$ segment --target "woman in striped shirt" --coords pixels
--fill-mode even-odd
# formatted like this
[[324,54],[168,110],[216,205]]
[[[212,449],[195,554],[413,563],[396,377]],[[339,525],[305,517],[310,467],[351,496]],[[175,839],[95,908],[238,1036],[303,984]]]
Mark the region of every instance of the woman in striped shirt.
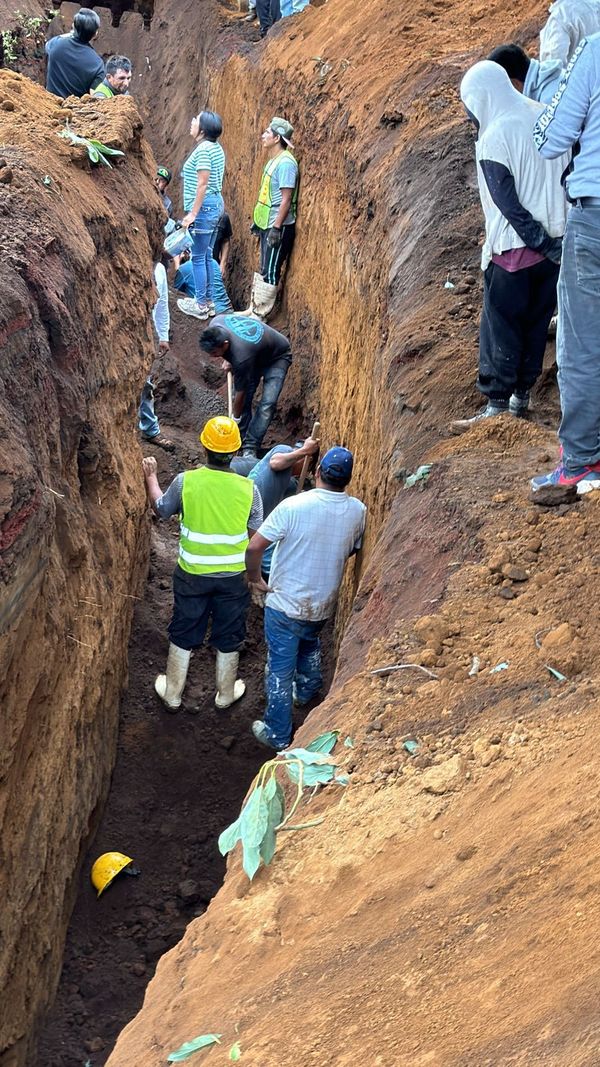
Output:
[[219,115],[210,111],[204,111],[191,120],[190,133],[197,143],[182,167],[184,214],[182,225],[188,228],[193,241],[192,260],[195,290],[195,297],[177,300],[178,307],[185,313],[204,321],[215,315],[211,263],[213,248],[219,221],[224,209],[223,199],[221,194],[225,164],[225,154],[218,140],[222,132],[222,122]]

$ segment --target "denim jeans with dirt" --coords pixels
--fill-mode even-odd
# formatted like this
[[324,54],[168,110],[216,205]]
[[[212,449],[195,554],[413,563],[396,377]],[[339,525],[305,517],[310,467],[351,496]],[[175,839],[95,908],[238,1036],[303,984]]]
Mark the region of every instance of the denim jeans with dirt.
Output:
[[279,359],[266,367],[262,375],[262,395],[253,416],[252,413],[252,402],[256,391],[260,383],[260,376],[246,389],[244,408],[240,423],[240,431],[244,447],[256,451],[260,446],[274,416],[278,401],[290,364],[287,359]]
[[213,279],[211,263],[218,224],[224,209],[224,202],[221,194],[207,193],[196,219],[189,232],[193,242],[191,259],[192,261],[196,302],[202,306],[213,300]]
[[600,207],[584,202],[570,207],[564,241],[558,288],[557,366],[562,415],[559,432],[565,467],[569,470],[600,463]]
[[265,680],[267,707],[264,717],[270,742],[279,750],[288,746],[292,735],[293,685],[298,704],[306,704],[318,693],[322,686],[320,634],[326,620],[312,622],[290,618],[284,613],[266,606],[265,613],[265,637],[267,645],[267,663]]

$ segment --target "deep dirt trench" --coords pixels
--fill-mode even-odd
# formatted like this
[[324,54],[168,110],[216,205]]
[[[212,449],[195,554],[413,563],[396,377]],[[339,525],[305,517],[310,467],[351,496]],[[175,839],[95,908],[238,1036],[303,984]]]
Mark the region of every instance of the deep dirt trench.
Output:
[[[262,649],[254,632],[242,662],[252,692],[225,723],[212,708],[212,660],[203,652],[192,664],[188,694],[196,706],[170,718],[154,699],[152,680],[164,662],[176,528],[153,525],[150,579],[137,611],[113,792],[100,821],[111,760],[118,699],[113,699],[94,733],[77,717],[82,706],[91,721],[99,698],[75,686],[60,702],[38,665],[29,663],[32,723],[64,713],[42,759],[13,740],[21,726],[16,684],[9,691],[8,737],[17,751],[6,840],[25,825],[9,858],[5,908],[24,948],[1,958],[0,980],[12,1003],[1,1067],[31,1067],[24,1044],[54,985],[80,843],[88,841],[88,812],[75,807],[90,796],[96,839],[76,870],[77,898],[56,1006],[43,1027],[37,1066],[103,1064],[123,1023],[109,1067],[162,1067],[171,1049],[201,1031],[240,1036],[247,1067],[380,1067],[597,1067],[599,874],[594,838],[600,803],[596,743],[599,715],[595,606],[600,602],[597,500],[542,510],[527,501],[527,478],[554,460],[557,405],[551,344],[530,423],[501,419],[457,439],[447,437],[447,421],[478,406],[474,388],[481,218],[474,188],[472,151],[455,90],[464,68],[504,38],[532,47],[546,9],[542,3],[368,3],[340,0],[308,9],[255,48],[232,5],[156,0],[150,34],[132,10],[104,31],[103,53],[124,50],[135,57],[137,106],[160,162],[182,160],[190,111],[212,102],[224,113],[229,164],[227,200],[235,230],[234,291],[242,307],[254,259],[246,224],[260,169],[259,127],[276,109],[295,122],[303,152],[302,230],[284,312],[296,359],[282,421],[294,436],[319,411],[328,441],[346,439],[358,456],[355,492],[368,500],[372,527],[357,599],[349,588],[341,614],[347,621],[331,692],[300,731],[300,744],[333,725],[355,740],[343,756],[352,780],[344,794],[323,790],[310,803],[323,824],[278,843],[275,861],[249,884],[234,853],[224,884],[204,916],[207,895],[222,882],[215,836],[236,811],[248,781],[262,757],[246,731],[262,697]],[[0,79],[16,111],[0,111],[18,167],[14,186],[0,191],[16,213],[24,188],[35,207],[44,173],[81,190],[86,226],[114,252],[106,233],[122,236],[129,219],[143,232],[133,245],[135,264],[146,272],[151,260],[138,203],[151,201],[151,164],[126,101],[114,104],[119,129],[102,120],[101,131],[129,147],[124,167],[114,175],[82,174],[50,148],[61,120],[40,94],[27,111],[25,89]],[[197,424],[217,400],[199,370],[195,332],[174,313],[175,357],[162,365],[159,413],[177,452],[158,454],[162,478],[195,461]],[[106,341],[118,337],[120,372],[148,315],[131,297],[119,307],[106,283],[112,317],[91,375],[105,388],[91,413],[108,434],[116,376]],[[108,846],[128,850],[143,871],[139,879],[120,880],[98,903],[87,879],[92,858]],[[144,513],[133,412],[122,405],[119,461],[126,471],[120,501],[135,498],[140,524]],[[24,610],[20,631],[52,660],[51,635],[72,621],[52,611],[57,580],[44,589],[33,624]],[[33,226],[42,272],[29,262],[27,281],[54,278],[65,249],[45,218]],[[53,656],[61,687],[91,661],[85,644]],[[77,482],[66,463],[42,468],[49,485],[73,490],[71,521],[78,516]],[[402,490],[402,471],[433,462],[424,490]],[[33,770],[43,776],[40,821],[32,821]],[[67,568],[59,578],[73,598],[86,589]],[[417,670],[372,676],[371,669],[409,661]],[[97,285],[111,280],[114,256],[101,258]],[[226,1044],[202,1057],[217,1067],[228,1060]],[[17,332],[24,313],[17,299],[7,324]],[[69,411],[51,433],[70,439]],[[29,347],[34,368],[40,364],[40,330]],[[70,350],[50,353],[62,374]],[[90,690],[111,670],[98,661]],[[88,491],[86,517],[103,518]],[[54,315],[53,327],[66,317],[43,289]],[[41,153],[33,165],[23,128]],[[120,246],[115,281],[127,276]],[[403,746],[408,736],[420,746],[414,759]],[[81,349],[96,353],[91,329]],[[83,381],[94,403],[98,382]],[[55,813],[65,813],[58,842]],[[187,388],[179,394],[178,362]],[[82,319],[95,323],[81,299]]]
[[[193,657],[180,713],[167,714],[153,690],[154,676],[164,668],[168,639],[166,631],[172,607],[171,579],[179,535],[175,520],[164,524],[152,518],[150,568],[143,598],[136,603],[129,646],[129,682],[121,707],[117,758],[108,798],[96,834],[79,870],[79,890],[67,934],[62,971],[56,1000],[42,1028],[35,1061],[36,1067],[99,1067],[107,1061],[120,1030],[136,1015],[159,958],[180,940],[190,919],[203,913],[222,883],[226,865],[215,844],[220,831],[236,817],[249,784],[266,755],[249,733],[250,723],[264,711],[263,684],[265,649],[262,634],[262,612],[251,606],[247,637],[240,663],[240,675],[247,683],[247,695],[228,711],[217,713],[214,704],[214,654],[206,647]],[[163,489],[175,474],[198,461],[198,431],[207,417],[224,411],[224,387],[208,387],[204,378],[221,380],[197,345],[199,327],[179,313],[171,293],[172,347],[167,357],[158,357],[154,368],[161,432],[173,443],[174,451],[142,444],[142,453],[156,455]],[[98,900],[88,877],[94,858],[113,849],[132,856],[142,875],[121,878]],[[268,433],[270,442],[295,440],[298,422],[286,429],[279,416]],[[334,659],[332,648],[324,657],[326,685],[331,679]],[[325,651],[331,638],[331,626],[324,639]],[[311,708],[297,716],[297,726]]]

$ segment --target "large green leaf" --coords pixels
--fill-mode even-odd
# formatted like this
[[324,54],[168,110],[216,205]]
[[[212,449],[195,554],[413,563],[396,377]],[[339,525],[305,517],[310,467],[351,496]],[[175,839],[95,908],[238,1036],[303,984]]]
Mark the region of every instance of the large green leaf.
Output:
[[190,1042],[185,1043],[169,1055],[167,1063],[186,1061],[193,1054],[201,1049],[220,1042],[221,1035],[213,1034],[206,1034],[198,1037]]
[[289,749],[281,754],[287,759],[294,759],[299,760],[306,765],[323,764],[335,764],[336,761],[328,758],[328,754],[316,751],[312,751],[308,749],[297,748],[295,749]]
[[324,753],[329,754],[333,749],[337,741],[340,731],[336,729],[322,734],[313,740],[307,747],[307,751]]
[[257,785],[253,790],[242,811],[240,819],[241,837],[244,845],[253,846],[259,846],[267,826],[268,818],[268,801],[265,795],[265,786]]
[[220,835],[218,839],[218,847],[222,855],[225,855],[232,850],[241,838],[241,818],[238,818],[235,822],[229,825]]
[[[303,769],[303,785],[307,787],[312,787],[318,784],[326,784],[332,780],[335,774],[336,766],[331,763],[306,766]],[[296,784],[299,782],[299,768],[294,764],[290,764],[285,766],[290,780]]]
[[261,855],[259,846],[250,846],[242,840],[243,854],[243,869],[250,880],[252,880],[260,864]]
[[276,828],[282,822],[285,809],[285,800],[283,791],[279,783],[274,780],[275,786],[274,792],[269,801],[268,816],[268,824],[260,846],[260,855],[265,865],[270,864],[274,855],[276,846]]

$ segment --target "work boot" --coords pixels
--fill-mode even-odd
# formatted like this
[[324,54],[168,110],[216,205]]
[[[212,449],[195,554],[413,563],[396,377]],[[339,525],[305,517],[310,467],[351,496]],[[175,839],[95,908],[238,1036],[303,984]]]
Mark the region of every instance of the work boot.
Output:
[[277,293],[277,286],[267,283],[259,274],[255,284],[254,297],[254,315],[261,320],[265,321],[273,309],[276,301]]
[[509,402],[509,410],[512,415],[522,418],[526,417],[529,411],[530,399],[530,395],[529,391],[524,391],[520,393],[516,392],[511,395]]
[[245,316],[256,317],[255,310],[255,295],[257,283],[263,281],[261,273],[255,272],[253,276],[250,298],[250,303],[248,308],[234,313],[240,316]]
[[256,740],[267,747],[277,750],[277,746],[273,742],[267,726],[265,722],[261,720],[257,720],[252,723],[251,732]]
[[242,697],[246,690],[245,682],[237,678],[237,674],[239,659],[239,652],[226,653],[217,651],[216,658],[216,675],[217,691],[214,704],[221,709],[227,708]]
[[508,412],[509,408],[509,402],[505,401],[489,400],[485,408],[481,409],[477,414],[470,418],[455,420],[450,424],[450,429],[453,434],[461,434],[482,420]]
[[155,681],[155,691],[168,709],[176,712],[181,706],[181,698],[188,672],[191,652],[180,648],[170,642],[167,663],[166,674],[159,674]]

